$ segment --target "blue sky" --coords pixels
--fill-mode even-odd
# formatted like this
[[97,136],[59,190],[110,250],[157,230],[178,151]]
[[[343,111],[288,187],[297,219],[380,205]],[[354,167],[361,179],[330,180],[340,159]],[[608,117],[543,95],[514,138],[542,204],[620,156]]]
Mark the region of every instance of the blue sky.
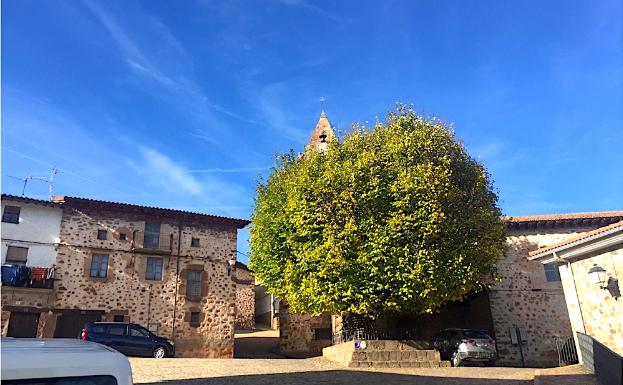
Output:
[[[418,112],[453,123],[457,136],[474,156],[479,156],[493,175],[504,213],[514,215],[623,209],[623,12],[620,1],[322,1],[302,0],[152,1],[4,0],[2,4],[2,192],[20,194],[21,182],[7,176],[46,175],[54,165],[64,170],[55,183],[55,194],[80,196],[249,218],[252,209],[255,180],[266,173],[275,153],[303,147],[320,115],[320,98],[325,96],[324,108],[337,130],[347,130],[351,123],[381,119],[397,102],[412,103]],[[31,181],[26,195],[47,198],[47,186],[43,182]],[[242,231],[238,248],[246,253],[246,232]]]

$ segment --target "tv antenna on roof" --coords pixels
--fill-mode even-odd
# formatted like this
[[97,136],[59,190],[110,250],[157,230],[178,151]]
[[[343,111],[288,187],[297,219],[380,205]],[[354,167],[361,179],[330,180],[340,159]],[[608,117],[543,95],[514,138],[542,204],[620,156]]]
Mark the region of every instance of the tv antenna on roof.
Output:
[[23,184],[21,194],[24,197],[25,193],[28,181],[33,180],[37,180],[47,182],[49,186],[50,197],[54,196],[53,195],[53,189],[54,177],[62,172],[58,167],[54,166],[51,172],[49,177],[33,176],[29,174],[24,177],[19,177],[8,175],[11,178],[23,181]]
[[33,180],[47,181],[47,179],[45,178],[33,176],[29,174],[24,177],[18,177],[11,175],[6,175],[11,178],[19,180],[23,182],[21,194],[21,196],[24,196],[28,181]]

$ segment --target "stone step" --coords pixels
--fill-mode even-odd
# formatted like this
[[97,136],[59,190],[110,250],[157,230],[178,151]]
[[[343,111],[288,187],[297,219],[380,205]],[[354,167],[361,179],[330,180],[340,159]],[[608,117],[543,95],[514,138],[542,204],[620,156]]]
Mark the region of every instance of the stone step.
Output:
[[359,349],[352,352],[351,360],[354,361],[440,361],[440,355],[438,351],[432,350],[371,350],[367,349]]
[[396,361],[353,361],[349,362],[347,366],[351,368],[419,368],[427,368],[450,367],[451,365],[449,361],[424,361],[402,360]]
[[323,357],[328,360],[339,363],[348,367],[411,367],[415,368],[419,367],[432,368],[449,366],[449,362],[441,360],[438,351],[434,350],[426,343],[421,343],[418,341],[405,341],[395,340],[379,341],[375,340],[369,341],[358,340],[341,343],[323,349]]

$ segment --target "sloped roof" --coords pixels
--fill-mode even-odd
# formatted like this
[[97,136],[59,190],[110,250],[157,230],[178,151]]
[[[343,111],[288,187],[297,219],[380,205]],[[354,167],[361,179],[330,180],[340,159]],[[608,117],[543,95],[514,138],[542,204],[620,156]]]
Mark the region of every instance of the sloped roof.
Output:
[[525,216],[509,216],[501,218],[507,223],[509,230],[548,228],[575,227],[579,226],[594,227],[602,227],[623,220],[623,211],[611,211],[607,212],[590,212],[578,213],[556,214]]
[[246,226],[251,222],[248,220],[201,213],[192,212],[181,210],[125,203],[114,202],[85,198],[66,196],[52,197],[52,202],[60,202],[70,206],[81,205],[98,206],[103,208],[120,210],[126,212],[138,212],[148,214],[152,214],[164,216],[191,222],[193,221],[204,222],[208,221],[226,223],[224,224],[233,225],[240,229]]
[[533,251],[529,252],[531,259],[546,255],[552,252],[574,246],[599,237],[599,236],[603,236],[619,230],[623,231],[623,220],[603,227],[568,238],[558,243],[546,246]]
[[58,203],[47,200],[43,200],[24,196],[20,196],[2,193],[0,198],[3,200],[16,201],[41,205],[53,207],[59,206]]

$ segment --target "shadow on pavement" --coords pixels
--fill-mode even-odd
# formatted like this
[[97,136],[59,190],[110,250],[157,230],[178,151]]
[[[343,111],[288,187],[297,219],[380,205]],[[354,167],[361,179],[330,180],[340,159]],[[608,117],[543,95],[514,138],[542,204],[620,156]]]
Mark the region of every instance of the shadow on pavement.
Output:
[[388,373],[365,371],[332,370],[328,371],[321,371],[299,372],[272,374],[245,375],[192,379],[185,379],[146,383],[148,385],[259,385],[266,385],[270,384],[287,385],[319,384],[326,385],[348,384],[363,385],[382,385],[399,384],[422,385],[532,385],[533,381],[529,380],[486,379],[472,378],[444,377]]
[[286,358],[278,354],[279,342],[279,337],[245,337],[243,338],[236,338],[234,342],[234,358]]

